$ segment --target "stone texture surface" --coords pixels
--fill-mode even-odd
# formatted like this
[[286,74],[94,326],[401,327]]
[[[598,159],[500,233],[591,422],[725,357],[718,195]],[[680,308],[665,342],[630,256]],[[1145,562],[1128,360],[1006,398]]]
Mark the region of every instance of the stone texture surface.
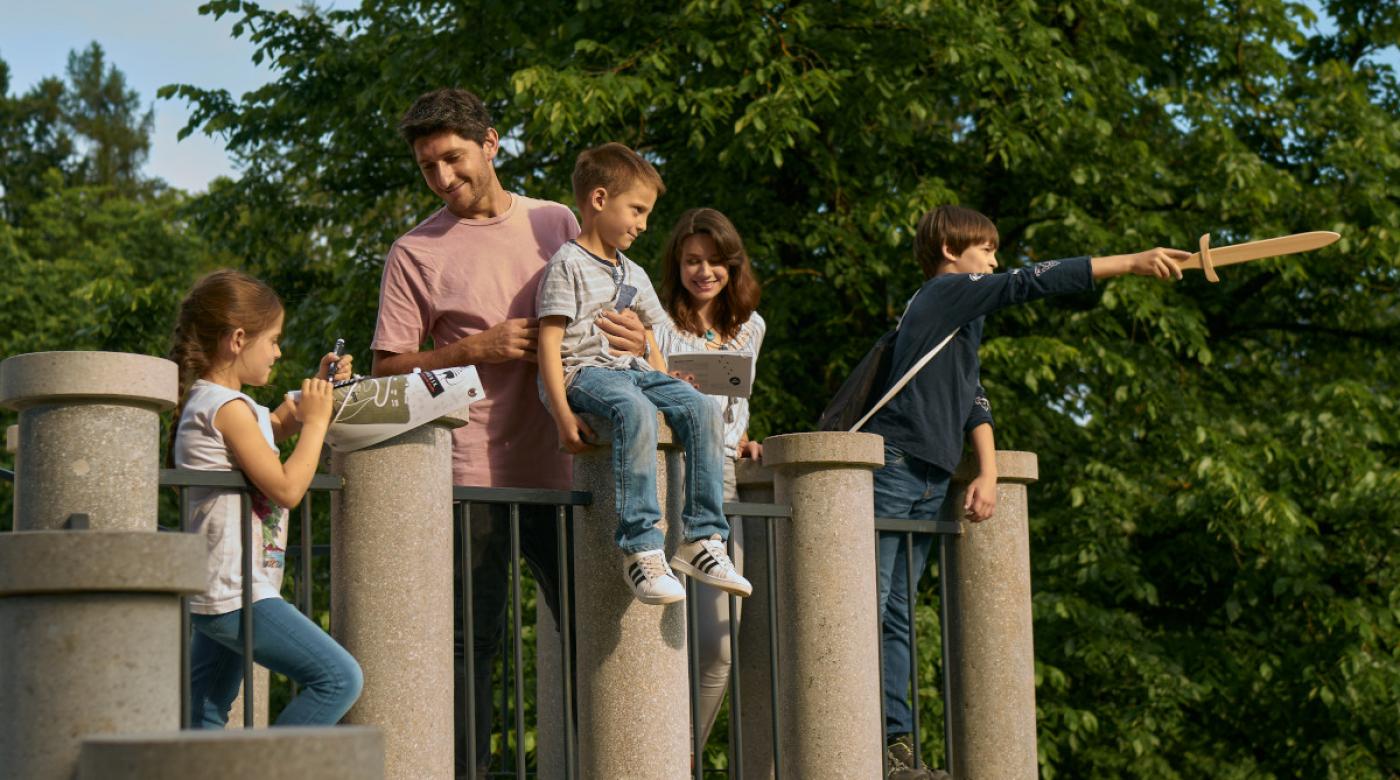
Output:
[[149,407],[155,412],[173,408],[178,398],[178,369],[175,363],[162,358],[128,353],[81,351],[23,353],[0,362],[0,406],[18,410],[38,404],[55,404],[83,400],[94,400]]
[[143,531],[20,531],[0,536],[0,596],[80,592],[130,592],[197,593],[204,590],[206,549],[204,539],[184,534],[161,534]]
[[[591,491],[594,503],[576,511],[574,553],[577,641],[579,777],[615,780],[671,780],[685,776],[690,761],[688,667],[684,602],[663,606],[648,606],[636,600],[622,574],[623,555],[614,541],[617,519],[610,447],[610,424],[592,416],[585,420],[599,436],[600,446],[574,458],[574,489]],[[659,448],[657,459],[658,494],[667,530],[667,551],[673,552],[680,537],[682,455],[672,442],[670,432],[658,414]]]
[[[1039,476],[1035,453],[998,451],[998,503],[993,517],[981,523],[968,523],[962,536],[945,538],[946,560],[943,589],[948,618],[946,659],[952,724],[951,771],[960,780],[1023,780],[1038,777],[1027,496],[1027,485]],[[948,504],[960,506],[966,481],[976,475],[975,464],[965,460],[956,474]]]
[[878,778],[882,771],[876,604],[875,552],[873,526],[873,470],[884,464],[882,438],[871,434],[821,432],[778,435],[764,440],[764,463],[775,470],[775,502],[792,505],[793,519],[776,524],[779,680],[781,776],[799,778]]
[[160,450],[158,413],[174,406],[177,395],[177,368],[171,361],[142,355],[99,352],[45,352],[14,356],[0,363],[0,406],[20,410],[16,465],[15,529],[63,528],[70,513],[87,513],[92,527],[155,530]]
[[[768,539],[764,519],[745,517],[743,525],[745,558],[744,575],[754,584],[754,593],[743,604],[737,667],[740,680],[740,717],[743,751],[742,775],[747,778],[773,778],[772,683],[770,658],[773,651],[769,641],[769,614],[771,603],[767,582],[768,563],[767,558]],[[740,501],[756,503],[774,503],[773,469],[742,459],[735,465]],[[782,518],[772,521],[776,524],[788,522]]]
[[345,487],[333,498],[331,634],[360,662],[366,680],[361,697],[345,718],[344,723],[379,726],[385,734],[386,777],[397,780],[452,777],[454,761],[453,726],[453,648],[451,424],[435,422],[366,449],[333,455],[332,472],[345,478]]
[[3,777],[67,780],[73,776],[82,736],[131,730],[178,729],[180,713],[180,594],[203,589],[203,541],[182,535],[145,532],[23,531],[0,535],[0,766]]
[[[271,674],[267,668],[254,664],[254,728],[268,727],[269,723],[270,702],[269,698]],[[229,718],[226,729],[244,729],[244,693],[241,687],[240,691],[230,708]]]
[[77,780],[247,780],[381,780],[384,776],[384,737],[379,729],[343,726],[332,728],[281,728],[269,730],[208,732],[201,731],[138,733],[88,738],[82,742]]

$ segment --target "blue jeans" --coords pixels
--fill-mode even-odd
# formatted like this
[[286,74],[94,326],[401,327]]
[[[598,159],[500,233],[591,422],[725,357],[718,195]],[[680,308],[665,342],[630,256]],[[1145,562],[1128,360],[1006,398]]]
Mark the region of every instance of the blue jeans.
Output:
[[727,541],[730,527],[723,513],[723,447],[720,417],[712,402],[686,382],[657,371],[615,370],[587,366],[580,370],[565,393],[572,410],[608,418],[613,432],[613,467],[616,489],[615,501],[620,520],[616,535],[617,544],[627,554],[663,548],[664,536],[656,526],[662,516],[657,497],[656,464],[657,437],[656,412],[660,411],[685,450],[685,499],[682,515],[686,543],[716,535]]
[[[908,595],[912,591],[917,596],[919,580],[927,567],[928,555],[935,539],[929,534],[912,534],[913,580],[909,580],[906,563],[911,534],[882,531],[878,539],[878,591],[882,625],[883,680],[887,736],[910,733],[913,729],[909,692],[911,657],[909,637],[913,608]],[[907,455],[899,448],[885,444],[886,465],[874,473],[875,517],[890,519],[935,520],[938,516],[947,493],[951,474],[946,471]]]
[[[253,603],[254,661],[272,671],[285,675],[303,687],[275,721],[278,726],[336,724],[360,695],[363,683],[362,671],[356,661],[319,626],[282,598],[266,598]],[[191,647],[191,704],[195,728],[221,729],[227,725],[230,706],[239,693],[243,680],[241,609],[218,615],[190,615],[194,631]]]

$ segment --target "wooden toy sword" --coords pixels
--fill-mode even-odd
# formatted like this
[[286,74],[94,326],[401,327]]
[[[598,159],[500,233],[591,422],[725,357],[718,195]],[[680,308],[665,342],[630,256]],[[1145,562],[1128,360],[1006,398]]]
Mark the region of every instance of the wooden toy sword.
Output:
[[1201,269],[1209,282],[1216,283],[1220,282],[1214,267],[1236,264],[1260,259],[1314,250],[1331,244],[1340,238],[1339,233],[1328,231],[1314,231],[1260,240],[1211,249],[1209,245],[1209,232],[1200,238],[1200,251],[1179,265],[1183,269]]

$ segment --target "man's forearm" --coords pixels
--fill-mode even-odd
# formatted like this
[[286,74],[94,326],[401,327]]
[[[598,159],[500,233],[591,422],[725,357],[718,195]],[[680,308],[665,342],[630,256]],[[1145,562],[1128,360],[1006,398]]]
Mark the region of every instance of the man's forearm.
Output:
[[371,373],[374,377],[409,373],[418,368],[425,371],[465,365],[474,365],[480,362],[478,351],[473,348],[472,342],[475,336],[468,336],[453,343],[433,350],[397,353],[375,350]]
[[997,470],[993,425],[984,423],[973,428],[969,435],[979,466],[979,475],[996,476]]

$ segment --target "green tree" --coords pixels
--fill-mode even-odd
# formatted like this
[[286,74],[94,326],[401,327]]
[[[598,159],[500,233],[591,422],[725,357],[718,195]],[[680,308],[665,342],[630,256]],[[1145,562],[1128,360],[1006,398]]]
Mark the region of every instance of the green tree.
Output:
[[74,153],[72,137],[62,121],[61,97],[64,91],[63,83],[55,78],[45,79],[23,95],[10,95],[10,68],[0,59],[0,217],[12,225],[22,221],[30,204],[42,198],[45,172],[51,169],[63,170]]
[[67,65],[68,87],[62,98],[64,118],[73,131],[87,141],[86,154],[77,171],[81,180],[92,184],[114,186],[132,186],[141,179],[140,170],[150,150],[150,135],[154,125],[154,110],[149,108],[142,114],[139,94],[126,86],[125,76],[113,65],[108,65],[102,46],[93,41],[86,50],[70,52]]
[[[1173,287],[1124,278],[1083,299],[1057,300],[991,317],[982,368],[997,413],[999,445],[1038,452],[1042,468],[1032,505],[1042,770],[1047,777],[1393,777],[1400,772],[1400,588],[1394,558],[1400,526],[1396,403],[1400,218],[1400,95],[1394,70],[1376,55],[1395,43],[1400,11],[1393,3],[1325,0],[1316,6],[1338,22],[1336,34],[1317,33],[1309,7],[1291,2],[916,0],[837,3],[641,2],[368,2],[351,11],[272,12],[240,0],[214,0],[203,11],[231,16],[281,77],[244,97],[182,84],[162,91],[194,103],[193,128],[222,133],[246,170],[201,200],[200,224],[294,298],[290,335],[311,355],[332,331],[368,344],[381,259],[391,240],[435,208],[392,127],[414,95],[445,83],[471,87],[488,100],[508,140],[499,171],[510,188],[565,199],[572,158],[580,148],[614,138],[644,149],[668,181],[654,233],[685,207],[708,204],[729,213],[744,234],[763,281],[769,330],[754,409],[757,435],[807,428],[829,392],[919,283],[909,232],[923,210],[949,200],[980,208],[1000,225],[1004,264],[1165,244],[1191,247],[1207,231],[1215,244],[1304,230],[1335,229],[1345,237],[1333,250],[1227,269],[1219,286],[1195,276]],[[661,240],[648,235],[634,253],[652,262]],[[937,708],[935,667],[928,667],[924,701]]]

